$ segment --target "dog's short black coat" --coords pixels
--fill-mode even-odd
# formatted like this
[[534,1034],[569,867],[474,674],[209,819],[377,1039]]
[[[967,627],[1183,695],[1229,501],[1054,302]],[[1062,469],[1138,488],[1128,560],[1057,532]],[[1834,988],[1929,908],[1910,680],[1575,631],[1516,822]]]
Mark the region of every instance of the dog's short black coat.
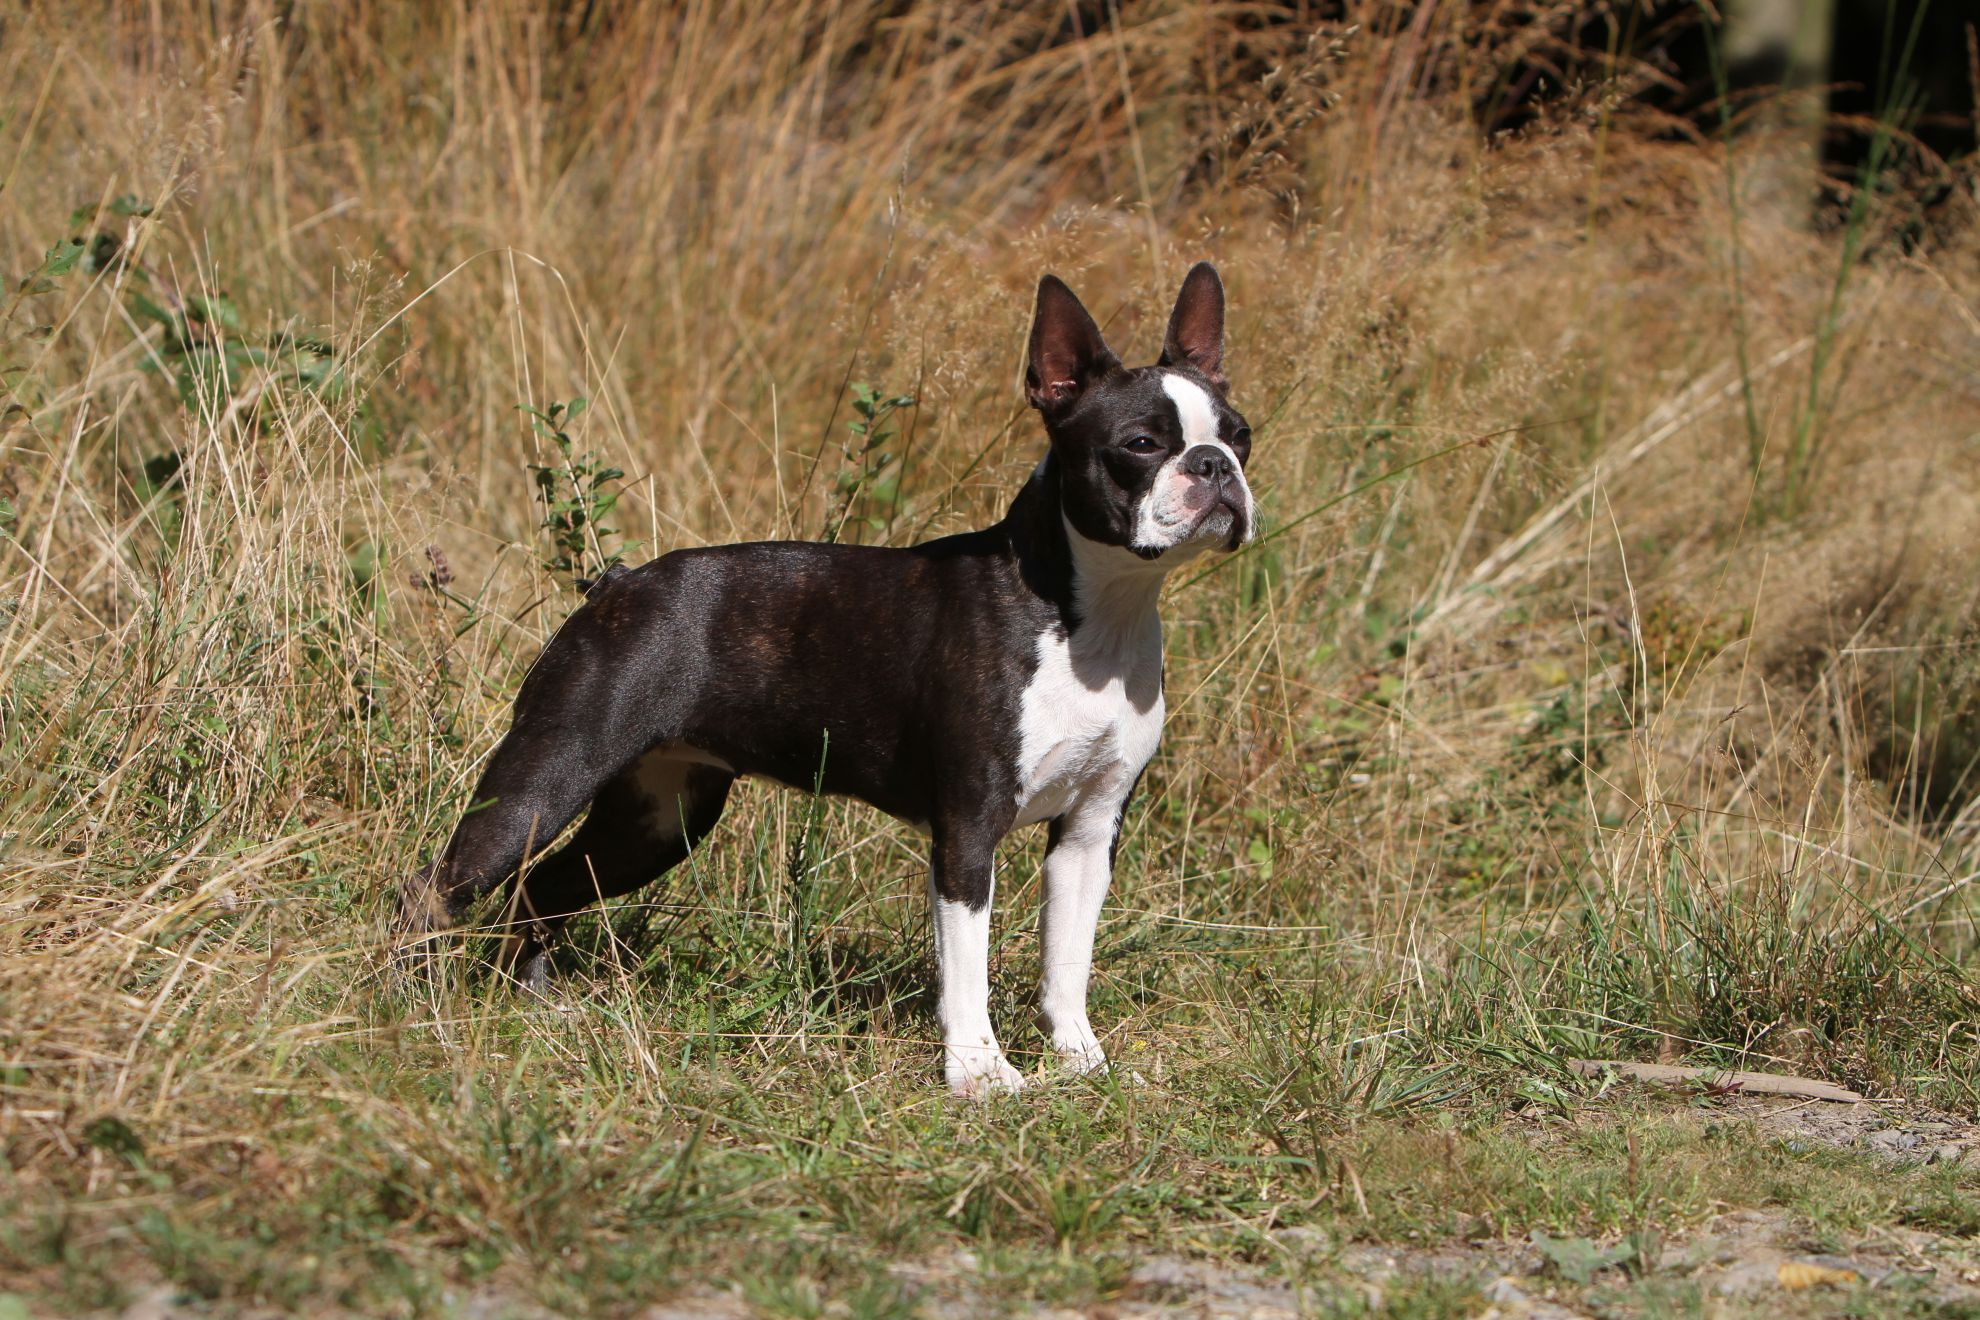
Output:
[[[1250,430],[1224,397],[1222,287],[1207,265],[1187,278],[1156,367],[1124,369],[1072,292],[1050,275],[1041,281],[1028,362],[1027,395],[1043,416],[1051,448],[995,526],[902,549],[776,541],[684,550],[596,579],[524,679],[510,730],[492,756],[466,814],[437,863],[408,887],[402,910],[411,925],[453,919],[476,897],[506,883],[588,806],[589,814],[568,845],[527,871],[516,899],[511,956],[539,975],[547,942],[565,918],[595,900],[629,892],[675,866],[718,822],[734,778],[747,773],[854,797],[930,831],[935,898],[976,910],[989,903],[995,845],[1018,819],[1021,703],[1041,663],[1041,638],[1078,636],[1084,603],[1072,542],[1158,561],[1168,550],[1135,541],[1158,478],[1187,490],[1192,527],[1216,526],[1229,549],[1249,536],[1250,500],[1239,469],[1250,453]],[[1207,444],[1200,407],[1191,441],[1169,376],[1193,382],[1216,431]],[[1078,673],[1079,663],[1114,665],[1116,652],[1074,661],[1074,680],[1102,692],[1120,673]],[[1160,698],[1159,623],[1149,692],[1127,696],[1146,710]],[[1048,854],[1059,846],[1063,819],[1052,819]],[[1126,796],[1110,806],[1116,839]]]
[[[1010,823],[985,804],[1012,801],[1018,699],[1037,664],[1031,639],[1056,622],[1075,623],[1054,466],[1048,461],[1027,483],[1004,520],[994,526],[905,549],[768,541],[679,551],[597,584],[532,667],[517,698],[518,718],[488,767],[474,797],[503,819],[481,821],[446,858],[447,891],[480,893],[510,878],[526,847],[538,848],[598,794],[602,805],[642,800],[629,775],[655,747],[684,744],[744,774],[765,775],[794,786],[850,795],[916,824],[982,829],[999,838]],[[549,920],[593,900],[591,874],[546,866],[529,876],[525,911]],[[713,825],[734,774],[701,764],[688,795],[697,838]],[[650,840],[633,837],[606,851],[626,864],[597,876],[606,897],[652,877],[638,862]],[[593,810],[601,828],[572,846],[579,856],[631,824],[621,812]],[[959,884],[957,897],[983,902],[984,885]],[[943,756],[961,746],[989,755]]]

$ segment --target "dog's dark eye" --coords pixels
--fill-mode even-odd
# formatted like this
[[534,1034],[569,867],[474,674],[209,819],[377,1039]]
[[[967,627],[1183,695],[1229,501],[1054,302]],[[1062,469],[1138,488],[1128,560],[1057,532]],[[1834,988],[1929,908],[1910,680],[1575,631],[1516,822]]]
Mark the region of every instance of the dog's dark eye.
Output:
[[1163,450],[1164,446],[1154,439],[1147,436],[1137,436],[1124,446],[1129,452],[1143,455],[1154,454]]
[[1241,459],[1248,457],[1252,439],[1252,431],[1248,426],[1239,428],[1230,441],[1230,446]]

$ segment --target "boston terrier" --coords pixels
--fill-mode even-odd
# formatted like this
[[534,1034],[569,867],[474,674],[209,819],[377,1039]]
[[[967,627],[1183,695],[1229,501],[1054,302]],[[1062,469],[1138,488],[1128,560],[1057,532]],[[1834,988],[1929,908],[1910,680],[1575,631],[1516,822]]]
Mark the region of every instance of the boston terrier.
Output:
[[[1244,474],[1252,433],[1226,396],[1223,287],[1213,266],[1201,262],[1185,276],[1156,365],[1126,369],[1072,290],[1051,274],[1039,282],[1026,377],[1028,401],[1041,415],[1050,448],[997,525],[903,549],[778,541],[681,550],[599,580],[541,653],[517,694],[512,722],[441,857],[404,889],[400,913],[407,928],[427,930],[457,918],[476,897],[522,878],[509,910],[504,958],[527,983],[542,984],[557,929],[590,902],[628,893],[666,873],[715,827],[735,778],[751,774],[860,799],[927,832],[946,1083],[959,1096],[1014,1090],[1023,1083],[996,1040],[988,1009],[988,956],[995,847],[1016,826],[1048,824],[1041,928],[1041,1020],[1063,1064],[1080,1073],[1106,1066],[1085,1007],[1092,947],[1127,803],[1158,743],[1165,709],[1158,596],[1169,572],[1204,551],[1234,551],[1254,534],[1254,502]],[[531,867],[524,865],[589,808],[568,844]]]

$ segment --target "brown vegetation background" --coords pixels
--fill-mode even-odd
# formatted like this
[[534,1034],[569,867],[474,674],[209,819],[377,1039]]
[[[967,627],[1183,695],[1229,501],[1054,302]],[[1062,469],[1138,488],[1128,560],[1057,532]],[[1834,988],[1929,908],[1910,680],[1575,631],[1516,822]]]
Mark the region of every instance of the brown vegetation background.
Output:
[[[1757,95],[1681,118],[1648,95],[1662,75],[1625,45],[1625,15],[1581,6],[829,4],[159,4],[0,13],[0,251],[10,283],[0,327],[0,1198],[20,1206],[0,1258],[78,1304],[115,1300],[121,1260],[220,1298],[429,1306],[429,1280],[526,1261],[535,1286],[596,1298],[612,1248],[699,1213],[784,1243],[800,1221],[819,1278],[858,1272],[817,1242],[891,1242],[874,1215],[959,1234],[976,1158],[933,1096],[918,839],[861,809],[751,788],[698,862],[575,941],[566,1015],[521,1009],[462,958],[458,977],[407,988],[382,956],[385,894],[443,839],[532,655],[576,600],[549,557],[532,463],[621,493],[586,556],[785,535],[904,543],[995,519],[1043,443],[1017,389],[1032,285],[1048,269],[1070,280],[1128,358],[1151,359],[1180,272],[1207,256],[1230,287],[1234,394],[1258,430],[1253,474],[1269,537],[1169,596],[1169,736],[1132,817],[1102,945],[1100,1023],[1183,1129],[1150,1174],[1131,1132],[1039,1137],[1037,1187],[983,1212],[1015,1243],[1067,1241],[1053,1208],[1067,1149],[1110,1186],[1216,1185],[1214,1151],[1307,1151],[1382,1115],[1562,1088],[1572,1054],[1802,1068],[1889,1096],[1974,1100],[1975,636],[1980,532],[1980,251],[1971,165],[1928,158],[1899,122],[1855,124],[1875,163],[1803,206],[1797,121]],[[1023,1052],[1036,846],[1015,840],[1001,886],[998,1012]],[[874,1163],[833,1183],[780,1141],[850,1112]],[[1480,108],[1537,62],[1559,74],[1508,130],[1480,133]],[[1104,1230],[1147,1241],[1196,1221],[1154,1192]],[[851,386],[913,398],[864,454]],[[526,412],[583,396],[567,459]],[[669,1270],[723,1257],[708,1235],[672,1239]]]

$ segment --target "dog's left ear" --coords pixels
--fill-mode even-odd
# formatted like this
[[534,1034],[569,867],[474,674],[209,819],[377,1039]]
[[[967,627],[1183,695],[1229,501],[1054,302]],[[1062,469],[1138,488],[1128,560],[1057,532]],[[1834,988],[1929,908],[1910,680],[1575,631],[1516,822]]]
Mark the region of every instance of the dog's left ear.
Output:
[[1026,385],[1029,404],[1049,414],[1066,407],[1095,381],[1120,368],[1119,360],[1105,342],[1099,327],[1070,288],[1055,275],[1047,274],[1040,279],[1028,353]]
[[1159,366],[1192,366],[1222,392],[1229,384],[1223,370],[1225,303],[1224,289],[1216,269],[1209,262],[1199,262],[1187,272],[1171,315]]

